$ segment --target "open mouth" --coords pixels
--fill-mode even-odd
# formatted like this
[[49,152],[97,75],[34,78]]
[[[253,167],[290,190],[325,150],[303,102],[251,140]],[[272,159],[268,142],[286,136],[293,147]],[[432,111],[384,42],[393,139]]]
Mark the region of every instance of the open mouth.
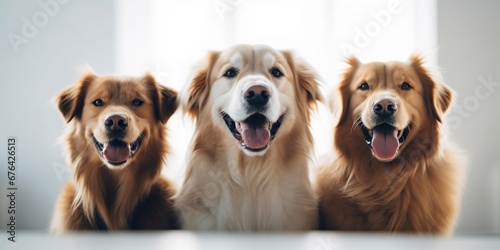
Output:
[[363,132],[365,139],[366,143],[371,147],[372,151],[376,158],[382,161],[390,161],[396,157],[401,146],[405,141],[409,133],[410,129],[409,125],[402,130],[398,130],[393,126],[389,124],[385,123],[378,125],[371,129],[366,128],[361,122],[361,128]]
[[121,165],[125,163],[134,156],[141,144],[145,135],[142,133],[134,142],[129,144],[119,139],[113,139],[106,143],[102,143],[97,140],[93,134],[92,137],[94,144],[100,155],[105,158],[108,163],[112,165],[117,166]]
[[221,112],[222,117],[230,131],[239,142],[244,149],[254,152],[259,152],[267,149],[270,143],[274,138],[280,127],[285,115],[285,112],[280,116],[276,122],[272,123],[267,119],[267,117],[259,113],[253,114],[241,122],[235,122],[226,112]]

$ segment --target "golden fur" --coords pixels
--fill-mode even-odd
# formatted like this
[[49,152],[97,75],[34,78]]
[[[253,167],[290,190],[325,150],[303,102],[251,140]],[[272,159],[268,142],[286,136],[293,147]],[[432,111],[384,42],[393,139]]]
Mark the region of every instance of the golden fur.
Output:
[[[73,230],[114,230],[137,229],[167,229],[179,227],[173,211],[171,197],[176,193],[173,185],[160,174],[168,149],[166,141],[167,136],[165,123],[177,108],[177,94],[174,90],[158,85],[149,73],[140,78],[124,78],[105,76],[96,76],[92,72],[84,75],[78,83],[63,90],[57,95],[56,100],[60,111],[69,124],[66,140],[69,164],[74,180],[65,186],[57,203],[51,228],[56,233]],[[99,152],[93,138],[104,146],[109,136],[104,128],[105,118],[109,113],[119,113],[128,117],[128,126],[124,132],[122,140],[128,143],[140,138],[141,142],[138,147],[126,162],[116,166],[109,163]],[[105,103],[100,106],[93,105],[97,99]]]
[[[406,62],[372,63],[364,64],[353,57],[348,59],[350,67],[344,72],[333,107],[337,119],[334,131],[334,158],[320,168],[317,178],[316,189],[319,200],[320,220],[321,228],[329,230],[354,230],[448,234],[452,232],[457,216],[461,194],[462,172],[466,161],[461,151],[445,142],[441,130],[443,116],[452,102],[452,91],[446,86],[435,79],[423,65],[421,57],[414,55]],[[362,124],[370,123],[372,104],[376,99],[388,95],[398,101],[398,109],[395,115],[395,122],[397,129],[403,129],[406,125],[410,126],[409,133],[393,159],[379,160],[367,144],[361,128]],[[401,85],[406,81],[412,88],[405,91]],[[364,91],[360,89],[363,83],[369,84],[369,90]]]
[[[313,143],[313,139],[308,127],[310,110],[321,97],[316,76],[306,64],[295,59],[290,51],[278,51],[266,46],[239,45],[220,52],[210,52],[206,66],[198,71],[189,86],[184,107],[196,120],[195,132],[188,155],[187,172],[183,187],[175,198],[175,206],[179,210],[181,223],[184,229],[239,231],[295,230],[315,229],[317,220],[316,199],[308,177],[308,164],[310,160]],[[274,140],[270,141],[269,149],[256,153],[245,150],[233,136],[221,116],[221,112],[229,112],[240,104],[242,86],[246,80],[259,81],[269,87],[272,93],[271,102],[278,107],[277,111],[286,113]],[[225,72],[233,66],[238,70],[238,75],[231,79],[224,77]],[[270,72],[275,67],[279,68],[284,76],[274,78]]]

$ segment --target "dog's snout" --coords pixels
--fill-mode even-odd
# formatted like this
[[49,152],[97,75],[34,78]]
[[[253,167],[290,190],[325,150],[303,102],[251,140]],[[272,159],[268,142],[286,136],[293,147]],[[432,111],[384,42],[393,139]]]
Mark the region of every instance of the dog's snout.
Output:
[[121,114],[111,114],[105,118],[105,122],[104,124],[107,130],[110,131],[122,131],[126,129],[128,125],[128,118],[125,116]]
[[254,85],[249,88],[245,91],[244,96],[245,99],[248,103],[249,104],[253,106],[261,106],[266,105],[269,100],[270,96],[270,92],[268,88],[262,85]]
[[397,101],[391,98],[382,98],[374,101],[373,106],[373,112],[378,116],[385,117],[392,116],[397,110]]

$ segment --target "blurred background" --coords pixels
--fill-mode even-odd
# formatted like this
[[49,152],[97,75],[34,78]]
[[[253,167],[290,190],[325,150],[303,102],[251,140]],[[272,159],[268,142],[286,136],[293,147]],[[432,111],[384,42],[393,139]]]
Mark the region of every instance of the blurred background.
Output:
[[[455,106],[448,115],[449,127],[448,138],[456,142],[468,152],[470,159],[465,190],[456,234],[500,234],[500,153],[498,149],[500,113],[497,109],[500,105],[500,29],[499,1],[489,0],[374,0],[370,1],[350,0],[179,0],[175,1],[145,0],[141,1],[55,0],[3,0],[0,4],[0,142],[0,228],[5,228],[7,221],[7,137],[16,136],[18,141],[17,178],[17,229],[47,230],[55,203],[64,183],[70,180],[65,159],[64,148],[58,141],[65,128],[64,121],[51,100],[59,90],[76,82],[86,64],[99,74],[141,75],[150,70],[162,84],[181,90],[189,80],[189,76],[210,50],[221,50],[236,43],[267,44],[278,49],[292,49],[311,64],[323,79],[323,89],[325,93],[336,87],[340,74],[346,66],[342,59],[347,55],[354,54],[364,61],[404,60],[414,51],[425,54],[429,67],[441,69],[443,80],[456,91]],[[190,120],[178,113],[169,121],[169,141],[173,149],[163,173],[180,185],[183,179],[185,150],[189,143],[193,127]],[[326,108],[321,106],[312,123],[318,156],[329,153],[331,129]]]

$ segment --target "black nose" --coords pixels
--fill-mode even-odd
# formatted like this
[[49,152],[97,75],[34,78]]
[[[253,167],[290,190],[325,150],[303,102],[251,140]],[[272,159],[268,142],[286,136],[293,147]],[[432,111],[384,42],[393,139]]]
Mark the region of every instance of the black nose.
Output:
[[254,85],[247,90],[244,95],[245,100],[247,101],[249,105],[254,106],[261,106],[265,105],[269,101],[270,95],[269,89],[264,86],[260,85]]
[[393,115],[397,110],[397,103],[394,99],[388,98],[384,98],[380,99],[377,99],[373,104],[373,111],[377,116],[384,117],[388,117]]
[[126,116],[119,114],[113,114],[106,117],[104,125],[108,131],[122,131],[127,128],[128,124],[128,120]]

